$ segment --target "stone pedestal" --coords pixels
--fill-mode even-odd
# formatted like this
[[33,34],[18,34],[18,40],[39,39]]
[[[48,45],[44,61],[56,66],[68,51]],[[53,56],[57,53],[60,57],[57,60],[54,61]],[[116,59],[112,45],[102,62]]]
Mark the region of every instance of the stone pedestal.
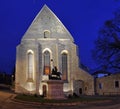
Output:
[[63,91],[63,81],[61,80],[49,80],[48,82],[47,80],[48,88],[47,99],[65,99],[65,97]]

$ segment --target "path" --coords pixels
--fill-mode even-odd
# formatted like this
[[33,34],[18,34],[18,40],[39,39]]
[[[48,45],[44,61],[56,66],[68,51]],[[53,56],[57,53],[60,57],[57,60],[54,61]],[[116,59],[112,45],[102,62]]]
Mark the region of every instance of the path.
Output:
[[30,103],[26,103],[14,102],[15,101],[11,100],[11,97],[15,95],[16,94],[8,92],[2,91],[0,91],[0,109],[120,109],[120,104],[120,99],[118,99],[119,101],[115,102],[107,103],[101,102],[103,103],[93,103],[85,104],[81,104],[74,106],[59,106],[43,105],[36,105],[38,104],[31,105]]

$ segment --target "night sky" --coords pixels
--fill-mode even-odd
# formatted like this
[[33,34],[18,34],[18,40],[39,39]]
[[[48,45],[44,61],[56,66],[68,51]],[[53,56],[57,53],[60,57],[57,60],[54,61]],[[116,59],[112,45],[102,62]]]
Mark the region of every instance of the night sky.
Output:
[[75,41],[79,48],[80,61],[91,69],[94,69],[96,66],[91,56],[91,51],[94,47],[94,42],[97,37],[99,29],[100,29],[105,21],[113,18],[113,14],[120,6],[120,2],[117,0],[0,0],[0,70],[1,72],[5,71],[6,72],[11,73],[15,63],[16,59],[16,47],[20,42],[22,37],[33,20],[37,14],[43,6],[45,4],[52,10],[65,26],[72,35]]

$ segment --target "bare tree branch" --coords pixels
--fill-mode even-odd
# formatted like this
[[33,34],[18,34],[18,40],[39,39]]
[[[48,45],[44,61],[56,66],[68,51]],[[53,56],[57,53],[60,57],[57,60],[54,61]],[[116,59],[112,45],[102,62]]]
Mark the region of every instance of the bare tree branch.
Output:
[[104,65],[105,66],[104,69],[109,70],[107,69],[111,70],[114,69],[114,71],[119,70],[120,72],[120,10],[118,10],[115,15],[115,17],[111,20],[106,21],[101,29],[100,29],[97,40],[95,42],[95,47],[93,51],[92,52],[93,59],[100,65],[102,69]]

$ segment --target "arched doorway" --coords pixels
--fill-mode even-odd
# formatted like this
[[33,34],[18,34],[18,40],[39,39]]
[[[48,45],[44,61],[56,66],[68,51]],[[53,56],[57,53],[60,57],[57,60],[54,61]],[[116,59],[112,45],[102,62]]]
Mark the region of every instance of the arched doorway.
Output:
[[47,95],[47,89],[46,85],[43,85],[42,90],[43,88],[43,96],[46,97]]

